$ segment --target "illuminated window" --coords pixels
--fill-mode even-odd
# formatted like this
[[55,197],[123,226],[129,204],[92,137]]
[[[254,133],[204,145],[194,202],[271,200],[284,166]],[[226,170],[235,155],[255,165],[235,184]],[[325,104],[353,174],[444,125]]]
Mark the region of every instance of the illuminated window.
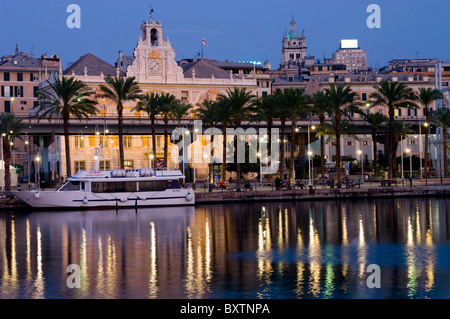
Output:
[[110,162],[109,160],[103,161],[105,160],[101,160],[99,164],[99,169],[102,170],[109,170],[110,168]]
[[131,148],[132,146],[132,136],[124,136],[123,141],[123,146],[126,148]]
[[75,136],[75,148],[83,148],[84,146],[84,138],[81,136]]
[[125,160],[124,163],[124,169],[133,169],[134,167],[134,161],[132,160]]
[[84,161],[76,161],[74,162],[75,170],[77,171],[81,170],[85,170],[86,168],[86,162]]

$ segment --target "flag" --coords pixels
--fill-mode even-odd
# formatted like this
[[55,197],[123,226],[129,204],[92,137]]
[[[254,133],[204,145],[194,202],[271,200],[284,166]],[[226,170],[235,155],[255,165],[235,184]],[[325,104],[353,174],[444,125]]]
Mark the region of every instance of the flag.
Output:
[[205,38],[202,37],[202,43],[204,46],[208,46],[207,41],[206,42]]

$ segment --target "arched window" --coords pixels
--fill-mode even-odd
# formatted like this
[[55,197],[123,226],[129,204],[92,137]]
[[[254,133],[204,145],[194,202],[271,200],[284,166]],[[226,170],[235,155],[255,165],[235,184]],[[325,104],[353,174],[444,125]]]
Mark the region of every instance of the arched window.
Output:
[[158,46],[158,34],[156,29],[152,29],[151,31],[150,38],[152,47],[153,46]]

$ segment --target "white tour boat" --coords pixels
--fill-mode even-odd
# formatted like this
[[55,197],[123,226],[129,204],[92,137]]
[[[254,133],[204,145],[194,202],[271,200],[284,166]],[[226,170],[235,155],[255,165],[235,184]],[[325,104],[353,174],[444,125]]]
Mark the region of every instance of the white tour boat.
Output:
[[72,177],[68,178],[66,183],[58,189],[49,191],[39,190],[22,191],[12,192],[18,198],[32,207],[43,208],[73,208],[128,207],[167,206],[195,205],[195,195],[192,188],[183,188],[179,182],[186,177],[178,170],[159,169],[155,170],[149,168],[125,170],[121,169],[111,170],[98,170],[99,160],[97,160],[93,171],[80,171]]

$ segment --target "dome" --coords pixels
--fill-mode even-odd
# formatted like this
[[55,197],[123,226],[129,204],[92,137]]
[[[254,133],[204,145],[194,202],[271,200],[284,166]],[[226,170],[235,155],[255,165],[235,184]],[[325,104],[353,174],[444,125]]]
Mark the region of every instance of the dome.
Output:
[[293,30],[289,31],[289,32],[287,36],[288,40],[297,39],[301,39],[301,37],[297,31],[296,30]]

